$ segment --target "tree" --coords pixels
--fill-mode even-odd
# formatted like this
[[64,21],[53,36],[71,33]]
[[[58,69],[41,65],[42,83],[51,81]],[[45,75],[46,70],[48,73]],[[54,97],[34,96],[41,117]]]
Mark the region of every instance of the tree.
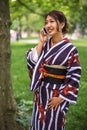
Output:
[[10,18],[9,5],[9,0],[0,0],[0,130],[25,130],[22,127],[20,128],[18,123],[16,121],[16,103],[13,92],[12,87],[11,76],[10,72],[11,64],[11,57],[10,40],[10,28],[11,22]]
[[[12,19],[14,18],[15,20],[15,16],[19,17],[19,15],[23,14],[26,10],[30,13],[32,13],[40,15],[41,17],[45,15],[44,14],[50,11],[50,10],[57,9],[63,11],[66,15],[71,26],[70,25],[71,29],[70,29],[72,33],[73,31],[76,27],[77,23],[79,25],[81,32],[84,32],[85,28],[87,28],[87,19],[86,15],[87,17],[86,12],[87,4],[86,0],[71,0],[73,1],[67,0],[44,0],[46,1],[42,0],[28,0],[30,1],[24,0],[15,0],[15,2],[11,2],[10,5]],[[40,19],[37,23],[39,22],[39,24],[41,24],[40,21]],[[83,19],[83,15],[84,13],[84,17]],[[39,31],[39,28],[38,29]]]

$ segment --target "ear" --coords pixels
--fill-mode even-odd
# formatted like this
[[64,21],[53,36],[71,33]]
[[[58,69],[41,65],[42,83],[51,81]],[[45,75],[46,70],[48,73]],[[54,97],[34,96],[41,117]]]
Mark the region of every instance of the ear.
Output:
[[63,21],[61,24],[61,28],[62,30],[65,25],[65,23]]

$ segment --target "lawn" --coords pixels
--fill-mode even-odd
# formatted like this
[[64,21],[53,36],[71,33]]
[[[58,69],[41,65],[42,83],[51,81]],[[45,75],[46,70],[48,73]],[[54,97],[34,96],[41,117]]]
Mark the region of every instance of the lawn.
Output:
[[[26,53],[26,51],[30,48],[34,47],[36,45],[34,44],[25,44],[27,43],[22,44],[19,42],[15,43],[12,43],[11,45],[12,53],[11,62],[12,60],[11,68],[12,80],[13,88],[16,100],[18,104],[18,109],[19,107],[20,111],[26,111],[28,112],[27,115],[31,115],[33,100],[33,94],[29,89],[29,82],[30,82],[27,70]],[[87,118],[86,114],[87,110],[87,77],[87,58],[86,59],[87,51],[87,47],[83,45],[86,45],[86,40],[81,40],[77,41],[71,41],[77,46],[79,53],[82,69],[82,74],[80,88],[79,92],[78,101],[76,105],[71,105],[69,111],[67,115],[66,128],[66,130],[86,130],[87,128]],[[28,125],[25,120],[23,116],[23,112],[22,114],[20,114],[22,118],[21,117],[19,121],[26,127],[27,129]],[[28,117],[27,119],[29,119]],[[26,126],[27,124],[27,128]]]
[[11,43],[12,53],[12,59],[11,57],[12,61],[11,69],[12,71],[11,70],[12,74],[12,79],[13,87],[16,97],[16,98],[19,103],[20,99],[24,99],[28,101],[28,100],[32,100],[32,96],[33,97],[31,92],[29,90],[29,78],[27,68],[26,56],[26,52],[30,47],[31,49],[32,45],[25,44],[13,43],[12,45]]

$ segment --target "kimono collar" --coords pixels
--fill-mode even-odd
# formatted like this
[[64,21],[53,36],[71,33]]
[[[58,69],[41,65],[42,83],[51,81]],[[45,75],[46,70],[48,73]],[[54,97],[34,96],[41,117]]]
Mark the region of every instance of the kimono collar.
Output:
[[53,42],[51,37],[50,41],[50,45],[51,47],[55,46],[55,45],[60,43],[61,41],[70,42],[70,40],[68,38],[64,37],[63,39],[55,44]]

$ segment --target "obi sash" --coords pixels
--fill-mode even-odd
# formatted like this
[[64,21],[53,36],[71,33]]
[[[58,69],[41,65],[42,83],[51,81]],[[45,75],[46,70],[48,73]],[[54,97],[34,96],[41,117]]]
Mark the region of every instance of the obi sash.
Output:
[[57,65],[52,65],[44,64],[44,69],[45,71],[43,73],[44,76],[43,81],[48,82],[46,83],[58,84],[62,84],[63,83],[66,76],[66,67],[65,66]]

